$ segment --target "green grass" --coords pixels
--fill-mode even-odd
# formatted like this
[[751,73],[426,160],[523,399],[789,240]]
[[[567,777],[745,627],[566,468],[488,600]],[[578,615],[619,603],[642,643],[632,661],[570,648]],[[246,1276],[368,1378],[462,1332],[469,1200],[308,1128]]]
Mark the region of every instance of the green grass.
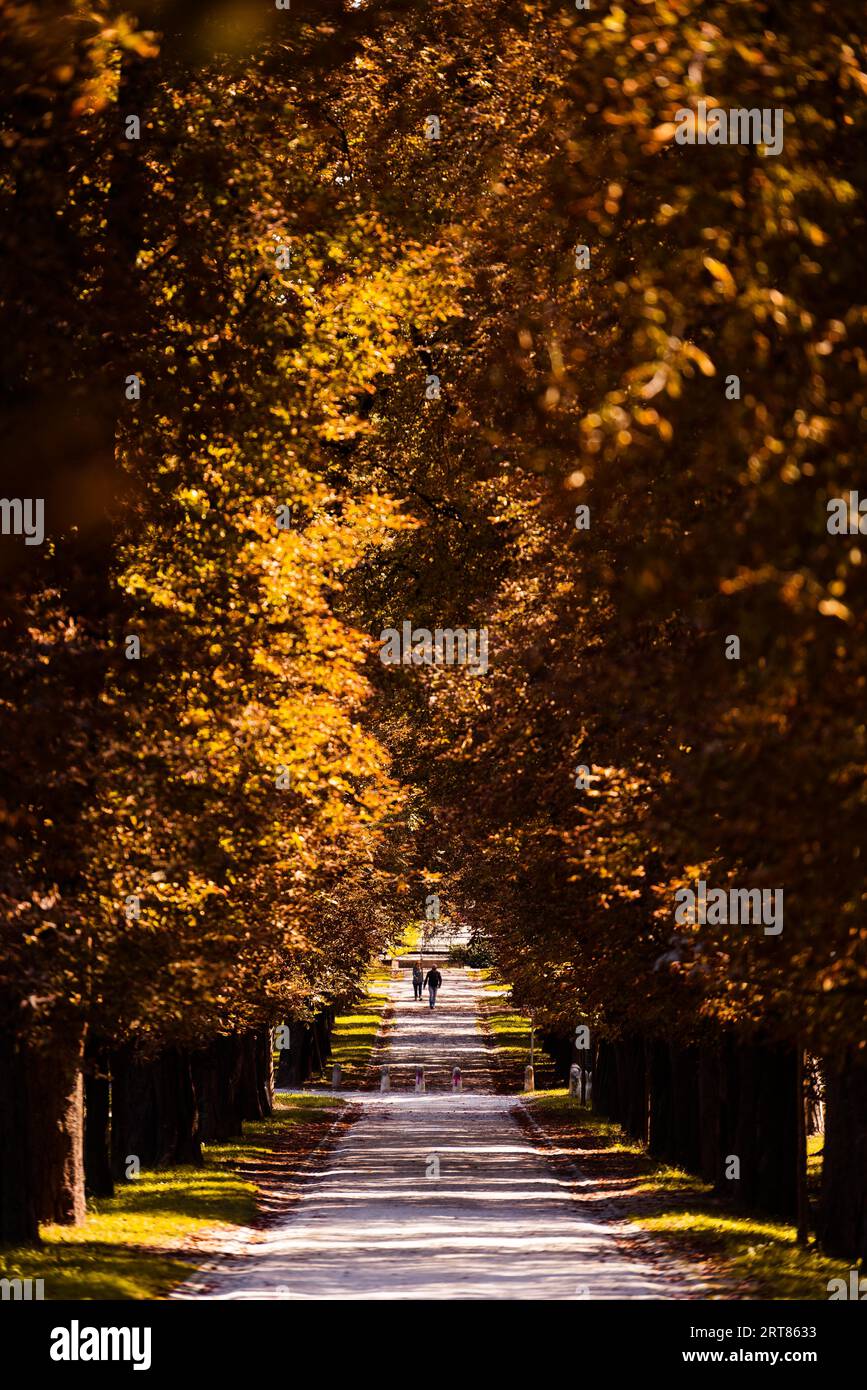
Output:
[[276,1136],[301,1120],[328,1119],[327,1109],[340,1103],[328,1097],[309,1096],[276,1096],[274,1115],[266,1120],[245,1123],[243,1138],[205,1147],[205,1166],[147,1170],[133,1183],[119,1186],[113,1198],[89,1200],[87,1220],[80,1227],[46,1226],[41,1229],[42,1246],[34,1250],[17,1248],[0,1250],[0,1277],[44,1279],[46,1299],[160,1299],[193,1271],[199,1262],[190,1246],[191,1239],[218,1228],[229,1230],[250,1224],[256,1210],[256,1185],[238,1171],[238,1165],[269,1155]]
[[[500,1063],[523,1083],[523,1069],[530,1064],[531,1059],[529,1018],[511,1008],[501,985],[486,984],[482,987],[490,996],[488,1007],[485,1012],[485,1022],[495,1041]],[[537,1030],[535,1041],[534,1060],[534,1083],[540,1089],[553,1084],[555,1078],[552,1060],[544,1049]],[[480,976],[484,977],[484,972],[479,972]]]
[[[607,1165],[624,1178],[624,1202],[634,1201],[644,1209],[632,1219],[635,1226],[659,1238],[677,1252],[711,1259],[734,1296],[759,1298],[823,1300],[828,1298],[827,1283],[832,1277],[847,1277],[849,1265],[823,1255],[812,1239],[806,1248],[797,1244],[795,1226],[736,1209],[714,1194],[711,1186],[692,1174],[652,1159],[641,1144],[625,1136],[620,1126],[594,1115],[564,1089],[535,1095],[527,1100],[534,1118],[563,1145],[574,1149],[577,1158],[601,1178]],[[821,1135],[810,1141],[810,1163],[821,1163]]]

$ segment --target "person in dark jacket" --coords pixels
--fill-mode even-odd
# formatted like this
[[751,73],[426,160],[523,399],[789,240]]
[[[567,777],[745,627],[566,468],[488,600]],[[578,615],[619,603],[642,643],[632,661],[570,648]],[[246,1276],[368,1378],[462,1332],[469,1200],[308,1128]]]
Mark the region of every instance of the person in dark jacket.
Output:
[[423,971],[419,963],[413,965],[412,975],[414,998],[421,1001],[423,994],[423,982],[424,978]]
[[442,984],[442,976],[434,965],[425,977],[424,984],[428,989],[431,1011],[434,1007],[437,993]]

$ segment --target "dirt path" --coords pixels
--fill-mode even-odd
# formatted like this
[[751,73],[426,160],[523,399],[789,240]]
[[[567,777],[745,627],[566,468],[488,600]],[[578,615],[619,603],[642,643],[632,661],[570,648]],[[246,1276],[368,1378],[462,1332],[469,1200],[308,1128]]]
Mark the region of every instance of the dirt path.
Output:
[[448,968],[442,970],[444,985],[438,996],[434,1011],[430,1009],[426,990],[421,1002],[414,1000],[410,972],[407,968],[388,986],[392,1009],[388,1036],[375,1045],[372,1059],[376,1067],[388,1065],[391,1089],[414,1090],[416,1065],[424,1066],[426,1089],[439,1092],[451,1090],[452,1071],[455,1066],[461,1068],[463,1089],[471,1091],[492,1091],[491,1050],[478,1024],[478,1003],[481,986],[468,970]]
[[[534,1146],[515,1119],[518,1098],[491,1094],[491,1051],[476,1022],[481,985],[467,971],[449,968],[436,1010],[414,1000],[406,971],[388,987],[394,1005],[393,1028],[375,1060],[390,1067],[391,1092],[352,1092],[362,1111],[316,1173],[285,1222],[226,1252],[225,1258],[174,1294],[181,1298],[270,1299],[450,1299],[701,1298],[707,1289],[695,1272],[655,1249],[639,1256],[625,1251],[616,1226],[599,1220],[581,1200],[583,1182],[557,1171],[544,1151]],[[416,1064],[424,1065],[427,1093],[417,1096],[412,1089]],[[453,1065],[463,1069],[464,1092],[455,1096],[449,1090]]]

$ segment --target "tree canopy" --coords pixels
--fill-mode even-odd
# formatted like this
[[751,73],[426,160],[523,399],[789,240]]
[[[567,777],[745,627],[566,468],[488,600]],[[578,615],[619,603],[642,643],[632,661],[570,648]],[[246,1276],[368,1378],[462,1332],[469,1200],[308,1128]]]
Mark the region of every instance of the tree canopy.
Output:
[[[368,959],[421,911],[426,884],[486,939],[517,1000],[555,1032],[588,1020],[605,1037],[636,1030],[689,1042],[725,1028],[865,1065],[867,958],[861,830],[865,809],[865,527],[858,505],[867,414],[863,246],[867,66],[854,3],[645,0],[590,4],[390,0],[277,6],[3,0],[2,370],[9,495],[45,498],[45,544],[2,536],[2,1026],[8,1036],[50,1042],[69,1029],[155,1049],[303,1016],[348,993]],[[701,879],[718,888],[784,890],[785,928],[775,936],[737,922],[676,922],[677,892]],[[381,633],[406,621],[419,628],[488,629],[490,668],[380,663]],[[680,113],[712,107],[779,113],[781,145],[680,143]],[[854,521],[835,531],[828,518],[837,498]]]

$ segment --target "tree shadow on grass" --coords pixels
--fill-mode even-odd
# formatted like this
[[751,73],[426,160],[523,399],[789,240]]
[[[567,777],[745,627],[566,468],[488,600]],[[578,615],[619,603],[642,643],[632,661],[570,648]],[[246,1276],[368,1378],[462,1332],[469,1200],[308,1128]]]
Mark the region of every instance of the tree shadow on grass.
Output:
[[[296,1192],[305,1173],[299,1155],[315,1149],[335,1119],[331,1101],[315,1096],[277,1097],[273,1117],[245,1124],[244,1135],[223,1144],[206,1146],[204,1165],[145,1170],[138,1179],[117,1185],[115,1197],[90,1200],[87,1221],[80,1227],[51,1226],[43,1228],[41,1245],[35,1249],[11,1248],[0,1252],[0,1277],[44,1279],[46,1299],[126,1299],[163,1297],[193,1272],[226,1231],[268,1220],[275,1207],[270,1191]],[[263,1194],[260,1212],[256,1192]]]
[[11,1253],[9,1258],[0,1253],[0,1267],[3,1277],[43,1279],[45,1300],[67,1300],[146,1299],[164,1297],[174,1286],[192,1273],[196,1266],[195,1259],[181,1257],[181,1252],[168,1250],[157,1252],[149,1248],[117,1245],[97,1240],[78,1240],[68,1244],[47,1243],[33,1251]]
[[[586,1200],[600,1215],[635,1224],[623,1236],[641,1243],[653,1238],[685,1258],[708,1262],[703,1272],[720,1297],[826,1300],[828,1279],[847,1273],[840,1262],[827,1258],[816,1247],[799,1247],[794,1226],[751,1211],[722,1194],[698,1176],[655,1160],[640,1145],[626,1137],[618,1124],[602,1119],[564,1095],[537,1097],[531,1106],[535,1120],[540,1123],[551,1145],[548,1151],[554,1167],[577,1175],[580,1184],[586,1183]],[[520,1113],[515,1117],[529,1129]]]

